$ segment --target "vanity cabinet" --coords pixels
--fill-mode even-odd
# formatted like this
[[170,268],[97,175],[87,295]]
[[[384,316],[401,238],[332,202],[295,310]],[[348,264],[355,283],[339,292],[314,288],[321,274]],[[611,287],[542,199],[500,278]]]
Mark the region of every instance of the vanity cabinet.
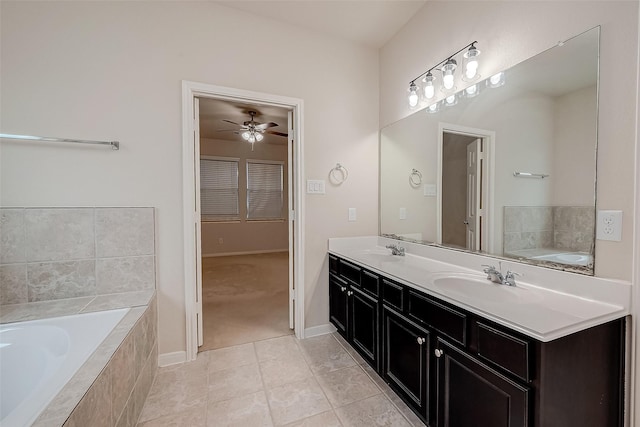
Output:
[[376,274],[372,273],[344,260],[332,259],[330,258],[330,319],[340,333],[374,369],[379,370],[379,343],[380,307],[378,299],[379,278]]
[[619,319],[548,342],[542,342],[410,286],[330,254],[330,319],[337,329],[417,415],[430,427],[621,427],[623,423],[624,346],[624,319]]

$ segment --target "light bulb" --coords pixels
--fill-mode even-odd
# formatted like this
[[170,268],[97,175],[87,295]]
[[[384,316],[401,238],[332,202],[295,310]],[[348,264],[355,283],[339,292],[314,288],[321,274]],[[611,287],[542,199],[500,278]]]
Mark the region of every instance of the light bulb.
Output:
[[469,98],[475,97],[479,92],[477,84],[473,84],[475,85],[470,86],[465,89],[465,96]]
[[256,141],[260,142],[261,141],[263,140],[264,136],[260,133],[259,132],[255,134]]
[[474,79],[477,75],[478,65],[478,57],[480,54],[480,52],[473,44],[469,49],[464,55],[465,61],[465,77],[470,80]]
[[427,107],[427,112],[430,113],[435,113],[439,111],[440,102],[437,102],[433,104],[432,104]]
[[249,140],[250,134],[248,131],[246,131],[241,134],[241,135],[244,140]]
[[450,106],[452,106],[456,104],[457,102],[457,98],[455,94],[453,94],[445,98],[445,105]]
[[408,100],[410,108],[411,107],[416,107],[418,103],[418,99],[419,99],[417,91],[418,89],[417,84],[416,86],[414,82],[411,82],[409,89]]
[[488,81],[487,85],[490,87],[495,88],[503,85],[505,81],[505,77],[504,72],[499,72],[499,73],[492,75],[488,80]]
[[443,66],[442,70],[443,76],[443,86],[446,90],[450,90],[454,88],[454,73],[457,66],[457,62],[453,59],[449,58]]
[[256,142],[256,140],[255,135],[251,134],[248,139],[248,142],[252,143]]
[[424,94],[425,98],[429,99],[433,98],[435,94],[435,90],[434,83],[435,78],[430,71],[429,71],[423,80],[424,86],[423,84]]

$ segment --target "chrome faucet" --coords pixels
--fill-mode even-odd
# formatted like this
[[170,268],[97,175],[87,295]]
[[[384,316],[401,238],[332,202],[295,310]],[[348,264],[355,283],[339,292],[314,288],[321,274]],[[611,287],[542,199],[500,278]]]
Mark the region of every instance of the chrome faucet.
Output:
[[496,269],[495,266],[485,265],[481,265],[484,267],[483,272],[487,275],[487,279],[492,282],[504,285],[516,287],[515,276],[520,276],[520,274],[509,270],[503,275],[500,270]]
[[385,246],[387,249],[391,249],[391,251],[392,255],[403,256],[405,256],[405,248],[394,244],[390,244]]

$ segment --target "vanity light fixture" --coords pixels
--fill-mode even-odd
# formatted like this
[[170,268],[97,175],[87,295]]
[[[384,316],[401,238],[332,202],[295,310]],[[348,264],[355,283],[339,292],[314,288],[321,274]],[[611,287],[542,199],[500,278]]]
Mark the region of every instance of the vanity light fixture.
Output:
[[451,94],[445,98],[444,103],[447,106],[453,106],[457,104],[457,98],[456,94]]
[[427,70],[411,81],[408,90],[408,100],[410,108],[415,108],[418,104],[420,99],[418,95],[419,88],[415,82],[423,76],[422,82],[422,90],[423,98],[429,100],[435,96],[435,77],[432,72],[439,71],[442,73],[442,89],[445,93],[449,93],[455,90],[455,81],[458,62],[455,57],[462,52],[468,50],[463,55],[465,72],[463,77],[467,82],[478,78],[478,57],[480,52],[475,46],[478,41],[474,41],[446,58]]
[[487,86],[492,88],[496,88],[501,86],[504,85],[505,81],[505,74],[504,72],[500,72],[498,73],[493,75],[488,79],[487,80]]
[[474,84],[464,89],[464,96],[467,98],[472,98],[478,95],[479,93],[479,86],[478,84]]
[[437,102],[430,105],[426,108],[426,111],[429,113],[436,113],[439,111],[440,107],[440,102]]

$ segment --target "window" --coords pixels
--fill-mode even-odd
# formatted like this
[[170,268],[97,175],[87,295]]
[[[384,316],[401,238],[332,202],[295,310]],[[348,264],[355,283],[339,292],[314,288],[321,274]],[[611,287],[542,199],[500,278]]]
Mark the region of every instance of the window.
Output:
[[283,219],[283,162],[271,162],[251,160],[247,160],[247,219]]
[[201,215],[202,221],[239,220],[238,187],[238,159],[209,157],[203,156],[200,159],[200,195]]

